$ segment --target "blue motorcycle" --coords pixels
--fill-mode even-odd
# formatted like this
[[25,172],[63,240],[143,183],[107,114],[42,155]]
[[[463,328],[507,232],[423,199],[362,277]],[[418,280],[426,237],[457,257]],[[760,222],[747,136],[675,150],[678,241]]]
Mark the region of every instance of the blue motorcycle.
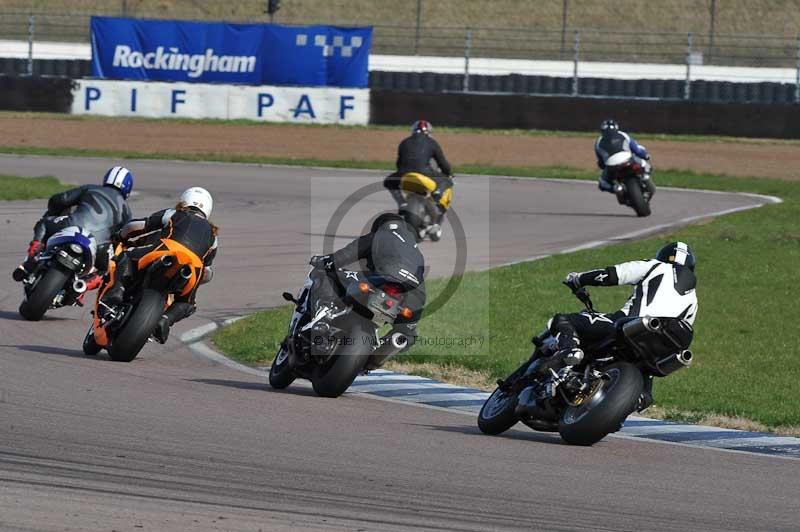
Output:
[[52,235],[47,241],[45,249],[36,258],[36,265],[31,274],[23,280],[24,298],[19,308],[20,315],[27,320],[39,321],[49,309],[75,305],[87,287],[83,277],[90,273],[93,268],[97,250],[97,244],[92,234],[75,225],[63,229]]

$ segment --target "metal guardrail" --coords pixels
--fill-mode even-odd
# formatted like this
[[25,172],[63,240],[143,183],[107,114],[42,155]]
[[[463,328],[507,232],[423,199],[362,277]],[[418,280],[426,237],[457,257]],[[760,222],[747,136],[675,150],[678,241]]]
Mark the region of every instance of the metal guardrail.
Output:
[[[629,68],[630,72],[619,72],[635,76],[637,63],[683,65],[685,69],[685,99],[691,99],[692,68],[702,65],[781,68],[795,70],[796,101],[800,102],[800,36],[795,39],[773,35],[730,35],[714,33],[696,33],[613,31],[597,29],[551,30],[474,27],[429,27],[421,25],[414,27],[399,25],[374,25],[372,52],[377,54],[463,57],[464,89],[469,88],[470,61],[481,58],[572,61],[572,95],[580,95],[579,71],[581,62],[621,63],[620,69]],[[36,41],[62,41],[89,42],[89,20],[92,15],[121,15],[121,11],[82,13],[56,13],[19,10],[0,10],[0,39],[27,40],[29,51],[25,74],[33,74],[33,46]],[[123,11],[129,9],[123,0]]]

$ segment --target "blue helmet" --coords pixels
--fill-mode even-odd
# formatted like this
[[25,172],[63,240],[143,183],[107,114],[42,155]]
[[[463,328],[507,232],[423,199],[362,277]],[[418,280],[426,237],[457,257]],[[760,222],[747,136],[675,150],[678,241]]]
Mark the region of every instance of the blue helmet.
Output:
[[123,196],[123,197],[127,199],[131,192],[134,180],[134,174],[128,169],[121,166],[115,166],[107,171],[103,179],[103,185],[107,186],[111,186],[118,189]]

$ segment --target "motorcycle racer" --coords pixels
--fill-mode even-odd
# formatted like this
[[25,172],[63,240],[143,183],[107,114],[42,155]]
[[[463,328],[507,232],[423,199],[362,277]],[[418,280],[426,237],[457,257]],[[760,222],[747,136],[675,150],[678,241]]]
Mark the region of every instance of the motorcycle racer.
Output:
[[[558,351],[552,358],[554,363],[563,359],[563,364],[570,366],[580,363],[585,356],[580,346],[582,342],[598,342],[615,334],[615,324],[619,319],[647,316],[680,318],[691,326],[696,319],[698,308],[695,269],[696,261],[694,253],[686,243],[678,241],[666,245],[659,249],[654,259],[636,260],[581,273],[573,272],[566,276],[565,283],[574,290],[587,286],[601,286],[634,285],[632,295],[621,309],[612,313],[591,313],[587,311],[568,314],[556,314],[550,321],[548,328],[558,339]],[[652,377],[645,380],[645,388],[637,408],[640,412],[652,404]],[[548,365],[538,366],[546,370]]]
[[[401,209],[404,202],[403,194],[400,190],[400,179],[404,174],[412,172],[420,173],[433,179],[437,185],[437,190],[432,194],[437,201],[447,189],[454,187],[452,169],[437,141],[431,137],[432,125],[425,120],[418,120],[411,125],[412,134],[401,142],[398,148],[398,154],[396,163],[397,171],[387,177],[384,181],[384,184]],[[439,169],[437,172],[431,165],[431,161],[435,162]],[[444,213],[444,209],[440,207],[439,220]]]
[[380,347],[372,354],[383,357],[378,365],[366,369],[375,369],[387,359],[399,351],[392,347],[391,336],[398,333],[404,335],[407,341],[403,351],[407,350],[415,343],[417,336],[417,324],[422,315],[426,298],[424,280],[424,258],[417,245],[413,228],[409,227],[401,216],[395,213],[384,213],[376,218],[371,227],[370,232],[356,239],[346,246],[332,254],[312,257],[310,263],[320,274],[317,278],[319,283],[317,293],[321,299],[334,301],[343,297],[342,285],[338,277],[339,269],[359,262],[362,271],[383,275],[391,278],[406,289],[404,304],[414,312],[410,318],[399,317],[395,320],[393,329],[383,337]]
[[[22,264],[15,269],[12,276],[16,282],[20,282],[31,273],[36,263],[36,256],[45,249],[46,243],[50,236],[67,227],[76,226],[93,235],[97,243],[96,268],[103,272],[107,267],[109,243],[113,232],[131,219],[131,210],[127,202],[134,183],[133,173],[125,167],[115,166],[108,170],[103,177],[102,185],[84,185],[51,196],[45,213],[35,225],[33,237],[29,245],[26,257]],[[96,288],[100,285],[101,277],[93,273],[86,281],[88,291]]]
[[645,179],[649,179],[652,167],[649,162],[650,156],[646,149],[627,133],[619,129],[619,125],[616,121],[609,119],[603,121],[600,128],[601,132],[595,143],[595,151],[598,167],[603,171],[599,177],[598,186],[601,190],[615,194],[621,185],[616,185],[608,178],[606,170],[606,163],[612,155],[624,151],[631,152],[638,160],[645,172]]
[[[116,277],[118,281],[106,293],[103,299],[110,304],[122,301],[125,285],[133,276],[137,260],[162,245],[161,239],[168,239],[181,243],[203,260],[204,267],[198,285],[210,282],[213,276],[212,264],[217,252],[218,240],[217,227],[208,220],[213,208],[213,199],[208,191],[200,187],[192,187],[182,192],[176,207],[159,211],[146,218],[132,220],[120,229],[114,239],[133,245],[113,259],[117,262]],[[192,315],[196,310],[196,288],[186,296],[177,296],[159,321],[154,334],[155,338],[162,344],[166,342],[172,325]]]

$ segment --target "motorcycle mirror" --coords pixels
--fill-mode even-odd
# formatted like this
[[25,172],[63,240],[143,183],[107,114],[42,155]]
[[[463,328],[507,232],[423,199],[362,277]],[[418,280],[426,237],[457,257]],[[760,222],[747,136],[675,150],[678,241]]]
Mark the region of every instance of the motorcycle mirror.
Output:
[[283,299],[289,302],[292,302],[296,304],[297,302],[291,293],[287,292],[283,292],[282,295]]

